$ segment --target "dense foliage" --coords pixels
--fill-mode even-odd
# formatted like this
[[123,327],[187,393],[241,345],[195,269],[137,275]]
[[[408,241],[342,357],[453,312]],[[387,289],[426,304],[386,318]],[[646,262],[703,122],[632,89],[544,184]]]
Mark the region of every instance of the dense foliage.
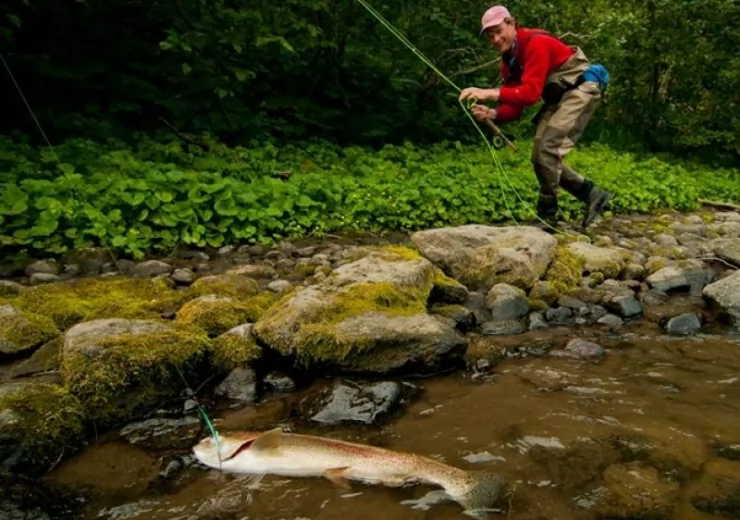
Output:
[[[159,143],[142,138],[134,149],[113,141],[104,147],[85,140],[70,140],[57,149],[65,174],[59,176],[56,160],[48,151],[21,144],[0,146],[0,167],[12,177],[0,199],[0,247],[25,247],[57,252],[73,247],[103,244],[137,256],[150,249],[171,250],[176,244],[218,247],[227,243],[268,242],[284,237],[337,230],[406,231],[438,225],[532,220],[537,187],[529,162],[529,145],[523,141],[519,152],[499,151],[502,169],[496,168],[487,148],[481,145],[441,144],[420,148],[411,145],[387,146],[377,152],[359,147],[340,147],[320,141],[299,146],[266,146],[250,149],[214,145],[208,153],[193,145],[186,153],[179,142]],[[647,212],[666,207],[682,210],[696,209],[700,197],[740,201],[740,188],[735,171],[683,166],[650,156],[617,153],[598,144],[573,154],[571,164],[617,194],[613,210]],[[580,215],[580,204],[565,194],[563,200],[566,217]],[[36,172],[36,179],[26,178],[29,172]]]
[[[0,82],[4,103],[0,147],[0,245],[4,251],[58,252],[85,245],[106,245],[137,256],[150,249],[167,250],[178,244],[219,246],[231,242],[270,241],[281,237],[343,229],[406,231],[428,226],[532,218],[536,188],[528,157],[532,128],[527,118],[507,129],[519,139],[520,153],[501,152],[505,170],[499,171],[457,102],[457,93],[384,28],[355,0],[224,1],[220,0],[15,0],[0,6],[0,52],[5,80]],[[617,194],[614,210],[649,211],[660,207],[691,209],[701,197],[740,201],[736,170],[715,168],[737,165],[740,153],[740,34],[731,21],[738,19],[738,3],[724,0],[624,0],[575,3],[563,0],[524,2],[507,3],[523,25],[546,27],[608,67],[613,80],[607,98],[585,137],[591,146],[573,155],[574,164]],[[459,86],[487,86],[497,81],[498,59],[478,32],[481,12],[491,3],[475,0],[415,0],[372,4]],[[702,156],[705,166],[680,165],[645,152]],[[62,161],[46,146],[39,126],[47,133]],[[566,217],[578,208],[567,199]]]
[[[127,136],[131,130],[168,130],[161,118],[185,133],[210,133],[229,143],[247,145],[250,138],[287,140],[319,137],[345,144],[367,144],[476,139],[455,103],[455,92],[377,22],[356,0],[225,1],[221,0],[14,0],[0,8],[0,48],[44,127],[56,141],[73,135],[78,137]],[[740,3],[724,0],[629,0],[574,2],[563,0],[511,1],[506,4],[525,26],[541,26],[582,47],[591,58],[608,66],[613,78],[608,102],[599,113],[590,135],[615,142],[631,135],[652,149],[740,153],[740,32],[733,21],[740,19]],[[404,2],[370,2],[460,86],[490,84],[497,76],[496,56],[478,32],[480,15],[492,2],[480,0],[416,0]],[[8,78],[0,83],[6,101],[0,130],[21,129],[35,136],[39,133]]]

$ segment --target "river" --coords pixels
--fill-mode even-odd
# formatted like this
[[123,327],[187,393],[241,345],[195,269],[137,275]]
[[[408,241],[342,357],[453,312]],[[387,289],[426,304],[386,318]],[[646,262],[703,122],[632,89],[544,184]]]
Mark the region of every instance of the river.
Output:
[[[612,518],[664,518],[674,520],[710,520],[740,518],[740,503],[728,490],[740,481],[740,338],[726,334],[678,338],[662,335],[648,324],[617,335],[600,334],[590,337],[608,350],[601,360],[589,361],[546,356],[507,358],[489,373],[476,377],[465,371],[408,381],[421,389],[420,395],[380,426],[319,427],[297,417],[303,397],[330,383],[324,379],[293,393],[272,395],[255,406],[223,410],[213,416],[220,431],[282,426],[288,430],[323,435],[433,456],[458,467],[496,471],[507,477],[508,489],[492,519],[565,520]],[[355,519],[412,520],[463,519],[459,505],[448,502],[425,506],[417,501],[433,489],[426,487],[391,489],[353,484],[351,490],[342,489],[321,478],[293,479],[269,476],[256,483],[188,462],[188,451],[199,430],[191,424],[169,445],[133,444],[110,434],[58,466],[45,479],[89,492],[81,518],[111,520],[300,519],[323,520]],[[537,332],[537,337],[559,341],[571,334],[568,330]],[[167,464],[176,470],[164,481],[158,475]],[[509,340],[522,344],[534,340],[530,333]]]

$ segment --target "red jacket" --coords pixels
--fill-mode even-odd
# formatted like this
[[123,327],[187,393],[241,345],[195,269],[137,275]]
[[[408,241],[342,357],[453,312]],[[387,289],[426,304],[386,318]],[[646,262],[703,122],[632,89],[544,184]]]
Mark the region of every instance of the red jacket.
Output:
[[510,72],[509,61],[511,57],[508,52],[502,56],[500,72],[505,83],[500,90],[499,106],[497,112],[496,122],[505,123],[519,118],[524,108],[534,104],[539,100],[542,94],[548,74],[562,65],[574,54],[573,50],[560,40],[550,35],[533,35],[528,41],[527,38],[534,29],[518,28],[516,34],[516,42],[513,50],[517,61],[520,65],[522,70],[520,81],[505,82]]

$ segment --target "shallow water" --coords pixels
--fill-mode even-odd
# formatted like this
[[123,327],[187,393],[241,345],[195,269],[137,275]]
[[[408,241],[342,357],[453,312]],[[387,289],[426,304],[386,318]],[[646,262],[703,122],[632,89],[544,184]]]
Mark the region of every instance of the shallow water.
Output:
[[[603,471],[612,464],[642,460],[679,484],[680,492],[671,520],[733,518],[700,513],[689,502],[708,463],[719,459],[717,445],[740,445],[740,340],[734,336],[685,339],[629,336],[593,338],[609,350],[600,363],[552,357],[507,359],[489,376],[477,379],[461,373],[410,382],[423,387],[423,393],[396,418],[380,427],[317,428],[293,419],[292,413],[303,395],[314,391],[313,387],[296,394],[274,397],[259,406],[219,413],[216,424],[219,430],[282,427],[433,456],[458,467],[498,471],[509,479],[508,495],[501,499],[501,513],[489,515],[494,519],[560,520],[600,518],[594,505],[604,493]],[[320,478],[294,479],[268,476],[251,489],[247,478],[224,474],[194,465],[183,471],[170,487],[150,486],[164,464],[172,460],[172,452],[147,450],[121,440],[105,440],[59,466],[48,479],[77,487],[87,486],[94,491],[82,518],[111,520],[294,519],[331,520],[347,519],[415,519],[436,520],[464,518],[458,505],[449,502],[430,505],[427,510],[402,502],[422,498],[432,487],[389,489],[353,484],[350,492]],[[179,446],[186,455],[189,441],[185,436]]]

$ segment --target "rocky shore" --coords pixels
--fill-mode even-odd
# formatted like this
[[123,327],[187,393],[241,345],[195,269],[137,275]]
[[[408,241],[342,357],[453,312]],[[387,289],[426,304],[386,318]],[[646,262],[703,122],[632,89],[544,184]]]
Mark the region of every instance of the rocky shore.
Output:
[[[361,390],[347,382],[334,389],[327,406],[315,404],[315,420],[329,424],[346,419],[368,424],[413,390],[391,381],[412,374],[433,374],[456,369],[489,374],[505,357],[546,354],[596,359],[604,353],[598,344],[577,338],[584,330],[599,334],[621,334],[640,324],[654,327],[657,333],[683,336],[712,331],[733,333],[740,325],[740,213],[712,213],[619,218],[603,222],[586,236],[573,232],[551,235],[531,227],[464,226],[427,230],[393,240],[299,245],[225,247],[216,251],[186,251],[169,258],[135,261],[113,258],[107,249],[76,251],[63,257],[16,264],[0,263],[0,465],[3,471],[35,478],[74,454],[101,430],[145,423],[164,409],[196,428],[198,419],[190,388],[202,387],[197,395],[243,407],[260,400],[266,392],[290,392],[318,375],[388,378]],[[554,329],[566,331],[562,341],[531,342],[532,334]],[[352,407],[359,391],[371,396],[372,408]],[[610,473],[611,480],[630,479],[628,468]],[[151,432],[130,426],[129,435],[148,437]]]

